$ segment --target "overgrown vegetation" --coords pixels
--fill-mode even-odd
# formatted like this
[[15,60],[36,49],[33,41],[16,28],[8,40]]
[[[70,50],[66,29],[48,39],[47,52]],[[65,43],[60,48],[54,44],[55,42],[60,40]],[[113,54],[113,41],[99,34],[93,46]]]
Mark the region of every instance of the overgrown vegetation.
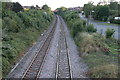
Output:
[[36,42],[36,41],[42,32],[48,27],[51,22],[53,18],[53,16],[52,12],[45,12],[45,10],[30,9],[26,11],[17,6],[21,6],[20,4],[18,5],[18,3],[4,2],[2,6],[3,11],[2,14],[2,24],[3,22],[2,29],[2,44],[3,42],[2,49],[3,53],[2,54],[2,63],[3,61],[2,67],[3,77],[5,77],[11,68],[14,63],[21,57],[28,47],[29,47]]
[[108,28],[106,32],[106,38],[111,38],[115,31],[116,30],[112,29]]
[[114,39],[111,37],[113,33],[114,32],[111,32],[115,30],[110,31],[112,30],[107,30],[106,35],[107,36],[103,36],[100,34],[96,33],[96,29],[94,28],[92,24],[91,24],[87,26],[86,25],[86,21],[81,20],[80,17],[79,17],[77,12],[69,11],[66,10],[66,12],[65,10],[62,16],[65,20],[70,30],[70,32],[75,42],[78,47],[79,52],[80,50],[80,55],[84,60],[86,64],[87,62],[88,68],[89,66],[89,71],[87,73],[88,76],[92,78],[116,78],[118,73],[118,60],[117,62],[118,58],[118,51],[117,51],[119,47],[118,44],[118,40]]
[[115,19],[115,17],[120,17],[120,6],[119,2],[116,1],[112,2],[111,2],[108,4],[101,5],[101,3],[98,3],[97,6],[92,4],[95,3],[91,1],[86,4],[84,4],[83,11],[84,9],[85,16],[90,18],[90,15],[92,15],[95,20],[106,21],[110,21],[110,23],[120,24],[120,19]]

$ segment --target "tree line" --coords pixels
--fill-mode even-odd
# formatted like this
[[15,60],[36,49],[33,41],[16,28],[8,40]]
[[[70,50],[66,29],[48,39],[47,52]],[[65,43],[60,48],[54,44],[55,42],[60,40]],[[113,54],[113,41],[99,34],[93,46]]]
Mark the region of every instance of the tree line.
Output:
[[110,21],[111,23],[115,23],[120,24],[120,20],[116,20],[113,18],[117,17],[120,17],[120,4],[117,2],[110,2],[110,4],[103,5],[97,4],[98,5],[94,5],[92,4],[94,3],[90,2],[86,4],[84,4],[83,10],[85,14],[86,17],[90,17],[91,14],[95,20],[106,21]]

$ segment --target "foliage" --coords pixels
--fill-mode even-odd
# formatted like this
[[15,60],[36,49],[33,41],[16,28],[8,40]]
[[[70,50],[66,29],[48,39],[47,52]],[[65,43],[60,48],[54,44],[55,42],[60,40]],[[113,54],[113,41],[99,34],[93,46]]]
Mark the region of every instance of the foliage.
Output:
[[111,2],[109,6],[110,6],[110,18],[109,16],[110,20],[110,23],[120,24],[120,20],[116,20],[113,18],[117,17],[120,17],[120,4],[117,3],[119,2]]
[[98,5],[98,6],[95,7],[94,19],[103,21],[107,21],[107,19],[109,15],[109,7],[105,5],[103,6]]
[[3,8],[2,12],[3,11],[7,9],[8,10],[12,10],[13,4],[12,2],[2,2],[2,10]]
[[79,33],[75,38],[75,42],[79,47],[80,53],[81,51],[81,56],[83,56],[87,54],[90,54],[94,52],[98,52],[105,48],[105,44],[101,41],[103,40],[99,38],[103,38],[98,34],[94,33],[89,34],[91,33],[85,32],[81,32],[83,33]]
[[94,7],[95,6],[91,3],[87,3],[89,4],[84,4],[83,11],[84,9],[85,15],[86,17],[90,17],[89,16]]
[[[110,2],[110,4],[102,5],[98,4],[96,7],[96,5],[92,5],[94,4],[90,2],[86,4],[85,3],[83,8],[85,16],[88,17],[91,15],[92,15],[95,20],[106,21],[110,21],[112,23],[119,24],[119,20],[115,20],[114,17],[120,17],[120,4],[117,2]],[[92,12],[93,11],[95,12]]]
[[[82,56],[85,62],[88,65],[89,69],[87,73],[88,76],[92,78],[117,78],[117,74],[118,72],[117,70],[118,66],[117,68],[118,63],[117,65],[118,61],[118,53],[116,49],[118,48],[118,44],[117,44],[116,40],[110,39],[106,39],[103,37],[95,33],[93,34],[83,33],[81,34],[77,37],[75,38],[75,42],[78,44],[80,52],[81,52],[81,56]],[[110,52],[104,51],[104,49],[108,49],[109,51]]]
[[15,3],[13,3],[13,8],[11,9],[15,12],[19,12],[23,10],[23,7],[17,2]]
[[116,58],[113,56],[107,56],[105,55],[101,52],[95,52],[95,53],[88,55],[87,55],[83,57],[84,60],[87,64],[89,68],[89,70],[87,74],[89,77],[94,78],[117,78],[118,73],[118,69],[117,58]]
[[55,13],[63,16],[63,13],[68,9],[64,7],[61,7],[56,9],[57,13],[56,11]]
[[106,32],[106,38],[111,38],[113,35],[115,31],[116,30],[108,28]]
[[51,12],[51,8],[49,6],[48,8],[48,4],[47,6],[46,4],[42,6],[42,9],[47,12]]
[[117,78],[118,69],[117,71],[118,66],[114,64],[106,64],[108,65],[103,65],[90,70],[88,74],[90,76],[93,78]]
[[111,10],[118,10],[118,2],[110,2],[109,6]]
[[70,28],[71,35],[74,37],[80,32],[86,31],[86,21],[81,20],[77,12],[67,11],[65,11],[63,16],[67,23],[69,28]]
[[98,29],[94,28],[93,24],[89,24],[91,25],[88,25],[87,30],[87,32],[96,32],[97,30]]
[[4,16],[2,16],[3,18],[3,24],[2,29],[7,32],[19,32],[24,26],[24,25],[20,17],[18,17],[18,15],[14,12],[10,10],[4,10],[5,12]]
[[7,32],[18,32],[20,30],[20,26],[18,26],[16,21],[9,18],[10,17],[5,17],[3,21],[3,30],[5,30]]
[[15,12],[18,12],[23,11],[23,7],[21,6],[22,5],[17,2],[16,3],[14,2],[2,2],[3,13],[5,8],[5,10],[11,10]]
[[109,13],[110,17],[114,17],[118,16],[118,10],[110,10],[110,15]]
[[46,12],[47,14],[43,13],[45,12],[41,10],[31,9],[27,11],[14,12],[13,9],[8,9],[8,7],[6,7],[6,4],[8,5],[8,4],[10,5],[14,3],[4,3],[3,4],[3,8],[2,6],[3,11],[2,22],[3,23],[2,28],[2,34],[3,32],[2,39],[3,44],[2,49],[3,52],[2,55],[3,60],[2,58],[3,63],[2,67],[3,67],[2,71],[3,73],[3,77],[5,77],[7,75],[11,68],[14,63],[15,65],[16,60],[21,57],[27,48],[34,43],[35,43],[38,37],[49,25],[53,18],[53,17],[52,13],[48,13]]

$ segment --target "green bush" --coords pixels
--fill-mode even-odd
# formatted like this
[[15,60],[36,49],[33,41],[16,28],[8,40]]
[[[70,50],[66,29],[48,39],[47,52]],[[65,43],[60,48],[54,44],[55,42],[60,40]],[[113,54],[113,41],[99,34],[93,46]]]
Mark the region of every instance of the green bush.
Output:
[[98,29],[94,28],[93,24],[90,24],[87,28],[87,32],[96,32],[97,30]]
[[21,29],[20,28],[15,20],[8,18],[10,17],[5,17],[3,20],[3,28],[4,26],[3,30],[4,29],[8,32],[17,32]]
[[44,11],[41,10],[31,9],[27,11],[23,11],[19,12],[16,13],[11,10],[9,10],[5,8],[3,12],[4,15],[2,17],[2,24],[3,22],[2,29],[3,34],[2,37],[2,41],[3,43],[2,48],[3,54],[2,52],[3,62],[2,66],[3,68],[3,77],[5,77],[10,70],[12,65],[16,62],[17,59],[21,57],[21,54],[22,56],[24,52],[25,54],[25,50],[34,43],[35,43],[40,34],[46,29],[47,29],[53,18],[53,17],[52,13],[46,13],[45,15]]
[[72,29],[71,30],[73,34],[72,34],[74,38],[79,32],[81,32],[85,31],[85,26],[83,26],[83,22],[79,19],[77,21],[76,19],[72,26]]
[[[6,31],[7,32],[19,32],[22,28],[23,30],[24,25],[22,20],[21,19],[17,14],[17,13],[14,12],[9,10],[7,11],[8,10],[4,10],[5,12],[5,14],[2,21],[3,21],[3,24],[2,29]],[[3,11],[3,13],[4,13],[4,12]]]
[[2,58],[2,73],[3,71],[2,76],[6,76],[7,72],[9,72],[10,67],[10,63],[8,62],[9,60],[3,57]]
[[116,30],[108,28],[106,32],[106,38],[111,38],[113,35],[115,31]]
[[80,32],[82,32],[86,30],[86,21],[80,19],[80,18],[77,12],[69,11],[65,11],[67,12],[64,12],[63,18],[65,19],[67,23],[69,28],[70,28],[70,32],[73,37],[74,37]]

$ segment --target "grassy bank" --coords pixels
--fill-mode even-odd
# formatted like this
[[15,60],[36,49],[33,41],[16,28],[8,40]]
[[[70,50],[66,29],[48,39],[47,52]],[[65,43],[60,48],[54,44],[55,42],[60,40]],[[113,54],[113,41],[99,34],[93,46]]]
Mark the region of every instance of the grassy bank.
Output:
[[[85,33],[87,34],[83,33],[81,33],[85,35],[84,36],[82,35],[81,34],[82,40],[79,41],[79,50],[80,50],[82,58],[84,59],[85,63],[87,63],[87,64],[89,68],[89,70],[87,74],[89,77],[96,78],[116,78],[118,73],[118,51],[117,53],[118,46],[117,41],[114,39],[107,39],[98,34],[94,33],[93,34]],[[77,42],[78,44],[78,41],[76,41]]]
[[[18,12],[12,11],[14,10],[10,8],[12,7],[8,7],[8,5],[13,5],[13,3],[9,3],[3,3],[2,10],[3,10],[2,15],[2,24],[3,22],[2,29],[2,47],[2,67],[3,77],[5,77],[8,73],[13,65],[14,65],[16,61],[22,57],[28,48],[34,44],[37,40],[42,32],[46,29],[47,29],[51,22],[52,22],[53,16],[52,12],[45,12],[45,10],[39,10],[35,8],[34,8],[27,10],[22,10]],[[17,10],[19,10],[18,8]]]
[[92,78],[116,78],[118,73],[118,54],[117,49],[119,48],[118,43],[119,41],[112,38],[106,38],[106,37],[101,35],[97,33],[96,34],[96,29],[94,29],[93,25],[86,26],[86,22],[80,19],[78,14],[77,12],[67,11],[68,10],[64,11],[64,16],[62,13],[62,16],[65,20],[70,30],[72,36],[75,42],[78,47],[78,49],[80,53],[80,55],[88,66],[89,68],[88,73],[87,71],[87,76],[91,77]]

